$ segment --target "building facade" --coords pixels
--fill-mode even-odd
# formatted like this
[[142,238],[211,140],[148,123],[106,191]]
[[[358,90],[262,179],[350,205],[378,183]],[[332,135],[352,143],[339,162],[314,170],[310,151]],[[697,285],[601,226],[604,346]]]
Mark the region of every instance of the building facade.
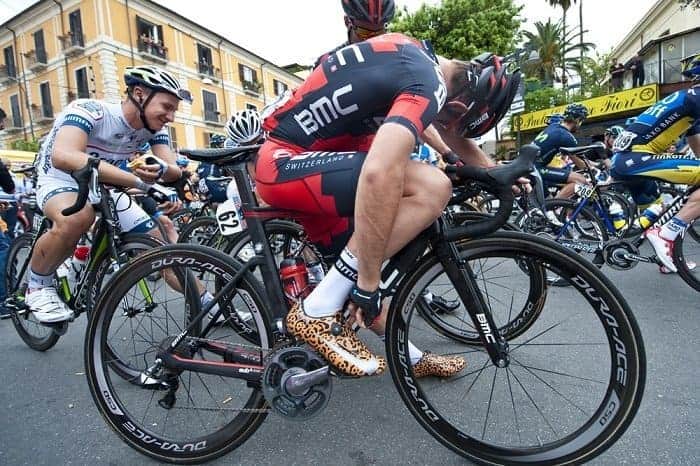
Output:
[[0,66],[0,107],[7,113],[6,130],[0,134],[0,145],[7,147],[15,140],[38,138],[49,132],[55,114],[75,98],[94,98],[117,102],[123,99],[125,88],[122,78],[124,67],[148,64],[160,66],[174,73],[193,94],[193,105],[181,104],[175,121],[169,128],[174,147],[205,147],[212,134],[223,133],[226,120],[235,111],[247,108],[261,109],[278,95],[302,82],[300,78],[280,67],[162,6],[147,0],[41,0],[0,26],[0,47],[3,53]]

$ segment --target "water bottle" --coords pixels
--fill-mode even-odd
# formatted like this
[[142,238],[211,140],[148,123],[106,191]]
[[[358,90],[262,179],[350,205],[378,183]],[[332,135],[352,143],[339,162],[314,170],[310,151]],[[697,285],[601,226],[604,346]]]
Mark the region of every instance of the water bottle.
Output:
[[70,264],[67,277],[69,281],[73,283],[80,279],[87,263],[90,252],[90,245],[79,245],[75,248],[73,256],[70,259]]
[[625,216],[621,205],[618,202],[614,201],[609,205],[608,211],[611,217],[615,230],[618,231],[624,228],[627,224]]
[[285,294],[289,303],[292,304],[297,301],[304,298],[309,294],[310,290],[308,286],[308,273],[304,259],[301,257],[288,257],[281,262],[279,271]]
[[241,224],[242,230],[247,228],[246,220],[243,216],[242,206],[242,202],[237,185],[235,180],[233,180],[227,185],[226,193],[227,199],[233,201],[237,211]]
[[661,204],[656,203],[651,205],[644,210],[642,214],[639,218],[639,223],[641,227],[645,229],[651,225],[659,216],[663,209]]

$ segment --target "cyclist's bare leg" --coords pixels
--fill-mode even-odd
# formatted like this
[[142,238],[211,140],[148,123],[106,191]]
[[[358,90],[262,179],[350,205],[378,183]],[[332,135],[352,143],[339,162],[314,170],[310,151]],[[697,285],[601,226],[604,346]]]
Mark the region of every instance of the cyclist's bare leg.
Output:
[[584,176],[579,173],[571,172],[567,180],[567,184],[559,191],[555,197],[559,199],[568,199],[573,196],[575,191],[575,187],[577,183],[584,184],[588,184],[588,182]]
[[53,226],[36,241],[30,264],[31,270],[42,275],[51,275],[65,259],[72,253],[82,234],[88,231],[94,222],[95,214],[93,207],[88,204],[80,211],[67,217],[62,214],[62,210],[73,205],[77,197],[77,193],[61,193],[50,198],[46,203],[43,209],[44,215],[53,222]]

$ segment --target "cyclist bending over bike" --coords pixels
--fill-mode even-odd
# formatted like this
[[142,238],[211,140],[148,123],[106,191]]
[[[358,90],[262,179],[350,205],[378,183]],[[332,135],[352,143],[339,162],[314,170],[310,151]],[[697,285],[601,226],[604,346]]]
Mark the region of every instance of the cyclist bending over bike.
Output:
[[[147,192],[157,190],[171,199],[173,193],[153,185],[156,180],[173,181],[180,177],[181,171],[175,164],[175,155],[170,151],[169,138],[165,125],[173,121],[180,101],[192,102],[191,93],[181,87],[177,79],[168,72],[152,66],[127,67],[124,76],[128,94],[120,104],[114,104],[92,99],[80,99],[69,104],[57,118],[37,157],[36,166],[38,174],[37,200],[44,213],[52,222],[52,228],[37,241],[30,265],[28,289],[26,303],[34,313],[37,320],[46,323],[60,322],[71,318],[72,314],[58,296],[53,285],[53,275],[58,266],[69,256],[80,238],[93,224],[95,213],[91,205],[86,205],[81,211],[67,217],[61,212],[76,202],[78,187],[70,172],[85,167],[89,157],[96,157],[108,163],[100,163],[98,169],[100,181],[111,185],[137,189]],[[158,234],[153,219],[125,195],[113,193],[122,231]],[[165,163],[143,165],[129,173],[114,165],[127,158],[146,142],[150,142],[153,153]]]
[[[472,130],[495,112],[474,90],[481,85],[490,91],[518,83],[505,73],[503,81],[492,79],[494,67],[437,58],[427,43],[420,43],[400,34],[386,34],[340,49],[326,58],[297,90],[276,102],[267,112],[263,127],[270,135],[260,150],[256,168],[256,184],[259,195],[271,206],[309,213],[313,217],[302,222],[308,236],[326,256],[340,256],[336,264],[308,297],[289,312],[286,323],[290,333],[311,346],[342,372],[353,375],[380,374],[385,368],[385,360],[371,353],[340,315],[347,297],[361,309],[355,316],[368,327],[381,326],[381,297],[378,291],[382,261],[397,252],[441,215],[452,193],[452,184],[443,172],[429,165],[408,160],[419,135],[433,122],[443,139],[467,163],[490,167],[494,163],[482,153],[475,153],[465,138],[473,137]],[[462,357],[439,357],[447,360],[445,375],[456,374],[466,365]],[[416,376],[429,369],[418,366],[425,355],[412,346],[410,357]]]
[[[682,184],[695,185],[700,184],[700,160],[692,156],[670,155],[662,155],[669,146],[685,133],[690,147],[695,154],[700,153],[700,53],[681,60],[682,74],[693,80],[693,85],[687,89],[676,91],[649,108],[635,119],[615,141],[612,174],[616,179],[625,180],[630,186],[635,201],[639,204],[647,204],[660,196],[656,180]],[[663,226],[650,228],[646,234],[660,261],[669,271],[678,272],[672,257],[673,242],[696,219],[700,216],[700,191],[695,191],[678,213]]]
[[[535,164],[543,180],[545,192],[549,186],[564,185],[557,194],[557,198],[569,198],[573,196],[576,183],[588,184],[587,179],[581,174],[572,171],[572,167],[552,167],[548,166],[559,152],[561,147],[575,147],[579,144],[573,134],[576,132],[588,115],[588,109],[580,103],[568,104],[563,114],[563,121],[548,125],[532,142],[540,148],[540,155]],[[576,166],[584,167],[583,163],[576,156],[570,156]]]

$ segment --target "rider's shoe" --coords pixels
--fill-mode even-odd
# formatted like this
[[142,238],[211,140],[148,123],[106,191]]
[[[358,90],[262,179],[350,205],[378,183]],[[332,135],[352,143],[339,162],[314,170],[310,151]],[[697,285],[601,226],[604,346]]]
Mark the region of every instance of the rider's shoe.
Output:
[[[201,303],[202,309],[209,305],[209,303],[213,300],[213,296],[209,292],[205,292],[200,298],[201,299]],[[208,312],[207,317],[209,320],[213,320],[215,315],[218,311],[220,306],[216,302]],[[225,318],[223,314],[224,313],[220,313],[216,320],[215,325],[219,325],[225,322]]]
[[12,314],[11,313],[5,306],[0,304],[0,320],[11,318]]
[[[697,266],[696,262],[692,261],[686,261],[686,265],[689,271],[693,271]],[[659,268],[660,273],[665,274],[673,274],[674,272],[670,270],[665,266],[661,265]]]
[[332,316],[316,318],[306,315],[301,303],[296,303],[292,308],[286,318],[287,331],[299,340],[305,342],[326,359],[333,366],[345,374],[353,376],[380,375],[386,370],[386,362],[384,358],[374,355],[351,329],[343,323],[340,312]]
[[672,273],[676,273],[677,269],[673,261],[673,248],[674,242],[666,239],[660,236],[660,227],[654,227],[647,230],[645,234],[650,243],[654,249],[657,257],[661,264],[667,268]]
[[414,377],[419,378],[431,376],[440,377],[450,377],[462,371],[466,365],[466,360],[460,356],[444,356],[435,354],[428,352],[424,352],[422,357],[413,367]]
[[448,300],[441,296],[432,294],[430,291],[426,290],[423,296],[428,303],[432,311],[436,314],[448,314],[453,312],[459,307],[460,303],[459,299],[452,300]]
[[32,312],[35,318],[41,323],[53,323],[62,322],[73,318],[73,312],[67,308],[65,304],[59,297],[55,288],[52,286],[28,292],[25,297],[25,303]]
[[545,215],[546,215],[547,220],[552,224],[557,227],[561,227],[565,224],[561,221],[560,221],[554,211],[548,210]]

